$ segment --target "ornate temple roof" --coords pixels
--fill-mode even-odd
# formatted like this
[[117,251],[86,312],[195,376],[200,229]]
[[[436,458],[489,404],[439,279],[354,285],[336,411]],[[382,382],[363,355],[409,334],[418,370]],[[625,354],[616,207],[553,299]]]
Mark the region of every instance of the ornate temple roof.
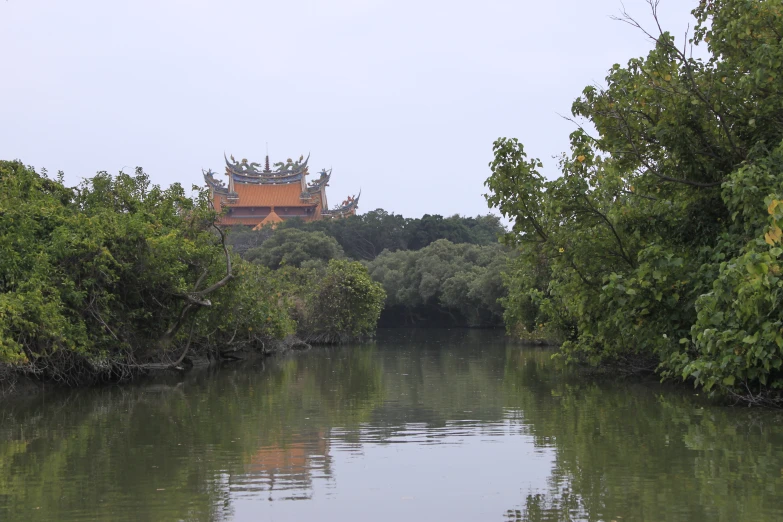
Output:
[[335,217],[340,217],[355,212],[358,208],[358,203],[361,195],[361,191],[357,196],[348,196],[341,204],[330,210],[323,210],[322,214],[326,216]]
[[331,170],[322,169],[319,173],[319,178],[313,181],[308,184],[307,191],[312,194],[319,192],[323,186],[327,186],[329,181],[331,177]]
[[[232,156],[228,157],[224,154],[226,174],[228,178],[227,184],[216,178],[216,173],[211,170],[202,171],[206,183],[210,189],[215,209],[220,212],[227,208],[234,209],[223,213],[220,219],[221,225],[261,225],[265,223],[276,223],[295,216],[303,216],[307,220],[342,217],[354,214],[358,207],[358,202],[361,192],[355,197],[351,196],[333,209],[326,209],[327,199],[325,190],[331,178],[332,170],[323,169],[318,172],[317,178],[308,183],[308,170],[309,154],[306,159],[303,155],[295,162],[291,159],[271,165],[267,155],[264,166],[244,159],[238,161]],[[282,210],[280,215],[274,211],[275,207]],[[245,215],[255,212],[255,216]]]
[[229,194],[229,191],[224,182],[215,178],[215,173],[211,169],[205,170],[207,171],[202,170],[204,178],[207,184],[215,193],[220,194]]
[[260,163],[250,162],[246,159],[237,162],[232,155],[229,160],[224,154],[226,166],[226,173],[234,178],[234,182],[258,184],[286,184],[301,181],[302,177],[307,175],[307,169],[309,158],[309,153],[307,158],[301,156],[298,161],[294,161],[289,158],[286,162],[274,163],[275,170],[270,168],[268,157],[266,159],[265,165],[262,170]]

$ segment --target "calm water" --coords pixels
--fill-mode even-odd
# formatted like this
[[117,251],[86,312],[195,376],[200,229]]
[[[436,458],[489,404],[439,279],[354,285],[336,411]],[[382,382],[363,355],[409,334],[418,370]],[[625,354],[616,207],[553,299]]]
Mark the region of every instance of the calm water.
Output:
[[257,363],[251,367],[232,366],[191,373],[181,382],[174,380],[97,390],[63,391],[0,403],[0,521],[76,520],[333,520],[337,521],[462,520],[748,521],[783,520],[783,419],[779,413],[707,405],[688,390],[596,378],[556,369],[547,350],[505,344],[497,333],[458,331],[385,331],[376,344],[316,350]]

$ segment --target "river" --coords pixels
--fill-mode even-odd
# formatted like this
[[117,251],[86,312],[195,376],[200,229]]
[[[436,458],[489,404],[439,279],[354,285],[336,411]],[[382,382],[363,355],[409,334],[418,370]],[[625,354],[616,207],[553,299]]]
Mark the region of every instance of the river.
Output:
[[550,350],[507,343],[500,332],[475,331],[387,330],[373,343],[293,353],[243,365],[233,364],[131,385],[79,390],[57,390],[5,399],[0,406],[0,521],[334,520],[565,521],[743,521],[783,520],[783,413],[713,405],[691,390],[650,381],[611,379],[557,367]]

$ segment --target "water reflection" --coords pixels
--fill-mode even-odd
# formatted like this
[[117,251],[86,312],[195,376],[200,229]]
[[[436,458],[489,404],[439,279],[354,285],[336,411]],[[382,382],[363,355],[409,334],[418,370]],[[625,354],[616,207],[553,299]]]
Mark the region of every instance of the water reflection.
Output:
[[311,498],[312,478],[328,478],[330,474],[330,458],[329,453],[330,439],[325,430],[306,436],[297,436],[298,441],[282,446],[268,446],[259,448],[250,458],[250,462],[245,467],[245,472],[234,480],[230,487],[233,492],[254,496],[260,492],[268,492],[268,500],[298,500]]
[[783,520],[783,425],[779,414],[711,406],[694,399],[692,394],[650,382],[642,384],[589,377],[554,367],[548,350],[507,345],[497,332],[389,331],[374,345],[312,350],[242,368],[230,366],[189,374],[184,381],[167,380],[127,387],[47,393],[0,404],[0,520],[364,520],[435,519],[464,520]]
[[[529,386],[530,393],[513,394],[538,444],[555,448],[555,460],[546,489],[529,493],[523,502],[510,512],[516,519],[541,521],[560,520],[783,520],[783,427],[780,413],[716,407],[696,400],[691,392],[679,389],[671,390],[652,382],[637,384],[623,381],[576,378],[565,379],[551,375],[545,379],[547,388]],[[509,361],[507,384],[522,387],[532,382],[531,375],[547,375],[549,365],[520,352],[517,362]]]

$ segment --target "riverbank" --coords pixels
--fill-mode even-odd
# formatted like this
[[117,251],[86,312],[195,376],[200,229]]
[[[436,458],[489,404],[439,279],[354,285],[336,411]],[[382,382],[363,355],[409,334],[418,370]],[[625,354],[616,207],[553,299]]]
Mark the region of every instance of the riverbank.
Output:
[[[122,379],[114,380],[110,379],[96,380],[85,387],[121,385],[138,385],[145,382],[152,382],[170,377],[180,380],[193,371],[200,371],[207,368],[225,365],[252,365],[256,362],[270,357],[287,353],[313,349],[311,345],[294,336],[290,336],[281,340],[270,339],[258,350],[235,349],[229,352],[221,352],[218,359],[201,355],[193,355],[185,357],[177,364],[166,365],[145,369],[140,369]],[[0,400],[15,400],[22,397],[30,396],[50,390],[64,389],[72,386],[40,377],[22,368],[0,365]]]

